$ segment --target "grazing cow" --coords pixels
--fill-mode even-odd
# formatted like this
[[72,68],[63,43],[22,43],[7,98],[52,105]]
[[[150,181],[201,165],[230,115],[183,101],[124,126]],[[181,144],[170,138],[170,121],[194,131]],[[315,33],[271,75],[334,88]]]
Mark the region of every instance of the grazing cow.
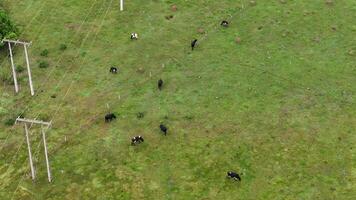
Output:
[[226,27],[228,27],[229,23],[228,21],[224,20],[221,22],[221,26]]
[[193,51],[196,45],[198,40],[196,39],[194,39],[191,43],[191,47]]
[[133,39],[131,40],[138,39],[138,34],[136,33],[131,33],[131,37],[129,38]]
[[168,128],[162,124],[160,125],[160,129],[164,134],[166,136]]
[[131,145],[134,145],[139,144],[143,142],[144,142],[144,140],[142,136],[133,136],[135,137],[131,138]]
[[163,86],[163,80],[161,79],[159,79],[158,84],[158,89],[161,90]]
[[110,70],[111,73],[116,74],[118,71],[119,70],[115,67],[111,67]]
[[115,119],[116,119],[116,118],[115,114],[111,113],[107,114],[105,116],[105,122],[110,122]]
[[228,172],[227,173],[227,177],[230,178],[231,178],[237,181],[241,181],[241,178],[239,174],[235,172],[231,171],[230,171]]

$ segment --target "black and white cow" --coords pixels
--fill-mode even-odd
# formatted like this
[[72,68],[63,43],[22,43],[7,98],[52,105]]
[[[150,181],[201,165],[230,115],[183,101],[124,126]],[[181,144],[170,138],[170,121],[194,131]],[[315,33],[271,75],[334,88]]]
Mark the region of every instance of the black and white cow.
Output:
[[143,142],[144,142],[144,140],[142,136],[135,136],[131,138],[131,145],[134,145],[139,144]]
[[112,113],[108,113],[110,114],[106,114],[105,117],[105,122],[110,122],[115,119],[116,119],[116,115]]
[[197,41],[199,40],[195,39],[191,42],[191,47],[193,51],[195,47],[197,45]]
[[162,90],[163,85],[163,81],[164,80],[160,79],[158,81],[158,89],[161,90]]
[[241,178],[239,174],[235,172],[231,171],[227,172],[227,177],[233,179],[237,181],[241,181]]
[[132,40],[136,39],[134,40],[138,39],[138,34],[136,33],[131,33],[130,39],[131,38]]
[[167,127],[162,124],[160,125],[160,129],[164,134],[166,136],[168,129]]
[[111,73],[116,74],[118,72],[118,68],[114,67],[111,67],[110,70]]
[[224,20],[221,22],[221,26],[226,27],[228,27],[229,23],[228,21]]

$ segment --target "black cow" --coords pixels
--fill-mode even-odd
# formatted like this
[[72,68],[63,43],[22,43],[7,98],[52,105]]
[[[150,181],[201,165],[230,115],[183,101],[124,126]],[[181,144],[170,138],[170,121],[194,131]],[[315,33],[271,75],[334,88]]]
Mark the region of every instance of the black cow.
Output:
[[241,178],[239,174],[235,172],[231,171],[230,171],[228,172],[227,173],[227,177],[230,178],[231,178],[237,181],[241,181]]
[[105,122],[110,122],[115,119],[116,119],[116,115],[112,113],[108,113],[110,114],[106,114],[105,117]]
[[221,26],[226,27],[228,27],[229,23],[228,21],[224,20],[221,22]]
[[144,142],[144,140],[142,136],[134,136],[131,140],[131,145],[134,145],[139,144],[143,142]]
[[115,67],[111,67],[110,70],[111,73],[116,74],[118,71],[119,70]]
[[158,89],[161,90],[163,86],[163,80],[161,79],[159,79],[158,84]]
[[196,45],[198,40],[196,39],[194,39],[191,43],[191,47],[193,51]]
[[164,134],[166,136],[168,128],[162,124],[160,125],[160,129]]

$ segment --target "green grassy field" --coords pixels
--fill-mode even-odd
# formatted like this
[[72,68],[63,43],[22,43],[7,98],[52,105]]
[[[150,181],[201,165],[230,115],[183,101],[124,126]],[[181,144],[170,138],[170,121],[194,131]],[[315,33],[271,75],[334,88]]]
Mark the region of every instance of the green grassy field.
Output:
[[[26,71],[19,72],[20,94],[14,95],[7,48],[0,49],[0,199],[66,199],[70,200],[95,199],[168,199],[255,200],[260,199],[283,200],[351,200],[356,198],[356,108],[355,104],[356,82],[356,0],[313,0],[257,0],[255,4],[245,0],[149,0],[125,0],[125,11],[120,12],[118,0],[1,0],[1,3],[21,30],[21,39],[34,42],[29,50],[36,96],[30,97]],[[40,129],[34,125],[31,129],[31,139],[37,176],[36,181],[31,181],[26,142],[22,126],[11,126],[12,120],[21,114],[26,117],[53,121],[53,126],[47,133],[53,182],[48,184]],[[226,173],[229,169],[243,174],[241,183],[226,179]],[[17,66],[25,66],[23,51],[19,46],[14,48]],[[130,146],[130,137],[141,134],[146,142],[137,146]],[[110,124],[104,123],[104,115],[109,112],[117,113],[118,119]],[[161,122],[168,126],[169,132],[166,137],[161,134],[158,127]],[[195,38],[199,39],[198,47],[192,53],[189,42]],[[165,81],[164,88],[160,93],[156,87],[159,77]],[[119,66],[120,72],[115,76],[107,71],[114,65]],[[219,27],[222,19],[230,20],[229,28]],[[130,41],[132,31],[139,34],[138,41]],[[39,62],[49,63],[48,68],[39,68]],[[140,119],[136,116],[140,111],[145,115]],[[176,12],[170,9],[175,4],[178,8]],[[238,36],[242,42],[235,43]],[[172,20],[165,19],[172,14]],[[48,55],[41,53],[47,49]]]

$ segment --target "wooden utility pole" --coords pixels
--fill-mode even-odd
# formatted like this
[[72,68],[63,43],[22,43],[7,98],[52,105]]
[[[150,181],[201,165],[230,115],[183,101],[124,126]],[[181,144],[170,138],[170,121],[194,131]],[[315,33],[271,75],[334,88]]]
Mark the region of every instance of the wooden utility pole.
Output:
[[43,139],[45,154],[46,164],[47,167],[48,181],[51,182],[51,175],[49,163],[47,148],[46,138],[45,136],[45,132],[43,126],[41,126],[41,130]]
[[31,147],[30,141],[29,137],[28,124],[37,124],[41,125],[41,130],[44,148],[45,153],[46,165],[47,169],[48,181],[51,182],[51,174],[48,156],[47,145],[46,141],[45,130],[43,126],[46,126],[46,129],[49,129],[51,125],[51,122],[42,122],[44,121],[26,119],[18,117],[16,120],[15,124],[20,123],[24,123],[25,133],[27,143],[29,158],[32,179],[35,180],[35,171],[32,158]]
[[33,164],[31,149],[30,140],[29,141],[28,127],[26,122],[24,125],[25,131],[25,133],[27,144],[29,156],[29,159],[31,171],[31,175],[33,180],[35,179],[35,172]]
[[28,75],[29,79],[29,83],[30,87],[31,95],[34,96],[34,90],[32,81],[32,77],[31,73],[29,60],[28,55],[27,46],[31,46],[31,42],[23,42],[23,41],[3,39],[2,42],[2,43],[7,42],[8,44],[10,55],[11,64],[12,68],[14,82],[15,88],[15,92],[18,93],[19,91],[17,79],[16,73],[16,69],[14,64],[12,48],[11,44],[19,44],[24,46],[25,56],[27,68]]
[[30,67],[29,60],[28,56],[27,45],[24,45],[24,48],[26,60],[28,75],[29,79],[29,83],[30,87],[31,95],[34,96],[34,91],[33,87],[32,78]]
[[8,44],[10,56],[10,58],[12,69],[13,76],[15,88],[15,92],[18,93],[19,90],[17,81],[16,70],[14,65],[13,56],[11,43],[9,42]]

